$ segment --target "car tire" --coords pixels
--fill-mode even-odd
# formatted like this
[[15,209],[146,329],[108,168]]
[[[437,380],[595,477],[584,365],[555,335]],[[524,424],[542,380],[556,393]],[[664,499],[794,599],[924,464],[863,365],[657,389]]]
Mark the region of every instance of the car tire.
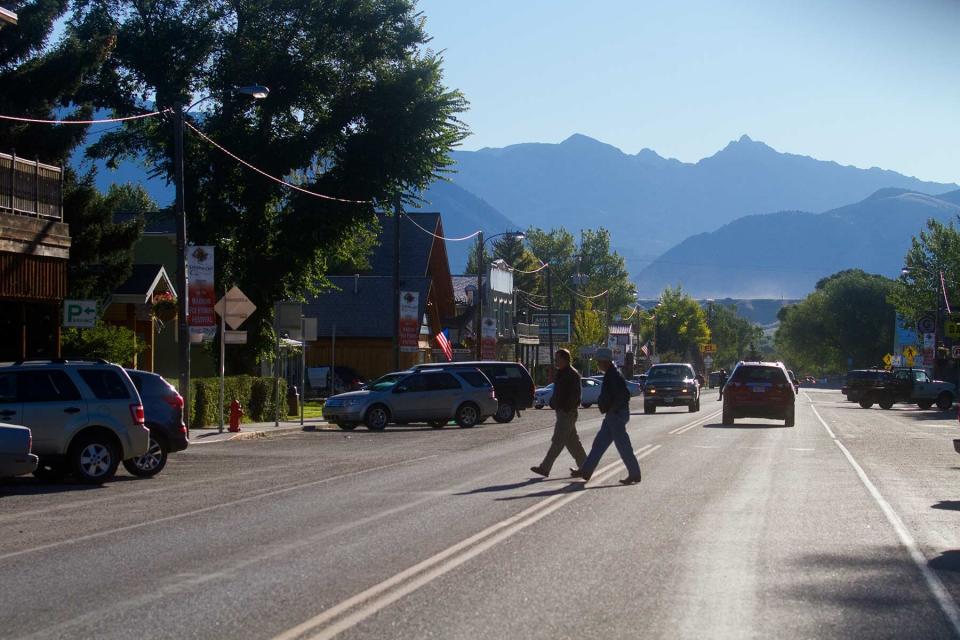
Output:
[[888,399],[884,399],[878,402],[879,407],[884,410],[888,410],[892,409],[894,403]]
[[872,400],[869,400],[865,398],[860,400],[859,401],[858,403],[861,408],[866,409],[870,409],[873,405],[874,404]]
[[511,422],[517,414],[514,405],[508,401],[504,401],[498,404],[497,412],[494,416],[495,421],[502,424]]
[[939,409],[945,411],[950,409],[953,405],[954,401],[953,395],[947,392],[943,392],[937,397],[936,404]]
[[795,427],[795,407],[790,407],[786,414],[784,419],[785,421],[785,427]]
[[656,406],[654,405],[644,405],[644,413],[647,414],[655,414],[656,412]]
[[119,453],[115,444],[107,436],[100,434],[82,435],[71,444],[67,456],[67,460],[70,470],[80,482],[87,484],[101,484],[113,478],[120,463]]
[[370,407],[367,411],[364,417],[364,422],[368,430],[373,431],[384,431],[390,420],[389,410],[383,404],[377,404]]
[[337,426],[341,429],[346,431],[350,431],[354,430],[357,426],[357,424],[353,423],[337,423]]
[[35,478],[43,482],[58,483],[63,481],[68,472],[65,464],[60,461],[52,463],[45,463],[41,460],[37,468],[31,473]]
[[479,408],[473,403],[467,402],[459,406],[455,415],[455,420],[459,427],[464,428],[471,428],[480,423],[480,415]]
[[921,410],[926,410],[930,409],[933,405],[933,401],[927,400],[917,401],[917,405]]
[[585,409],[589,409],[592,405],[592,403],[584,403],[580,406]]
[[146,453],[140,456],[123,461],[123,465],[128,472],[135,476],[142,478],[147,478],[152,477],[160,473],[166,465],[168,457],[168,446],[162,441],[151,436],[149,442],[149,447]]
[[441,429],[445,427],[448,421],[444,420],[436,420],[428,422],[428,423],[431,428],[436,429]]
[[735,422],[732,412],[724,408],[722,414],[722,425],[728,426],[733,425]]

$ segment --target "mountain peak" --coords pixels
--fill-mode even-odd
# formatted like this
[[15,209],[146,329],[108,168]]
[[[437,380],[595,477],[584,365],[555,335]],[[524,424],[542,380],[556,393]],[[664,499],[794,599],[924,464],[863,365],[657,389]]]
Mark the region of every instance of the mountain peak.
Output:
[[737,142],[740,143],[749,143],[754,142],[747,134],[743,134],[738,140]]

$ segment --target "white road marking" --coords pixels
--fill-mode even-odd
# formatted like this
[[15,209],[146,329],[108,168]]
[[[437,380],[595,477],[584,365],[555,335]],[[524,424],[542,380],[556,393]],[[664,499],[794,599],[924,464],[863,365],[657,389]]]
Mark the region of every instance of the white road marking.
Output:
[[[310,619],[276,636],[273,640],[293,640],[311,632],[311,640],[329,639],[349,629],[407,595],[458,567],[573,501],[585,495],[586,491],[578,491],[548,497],[515,515],[503,520],[374,586],[353,596]],[[596,481],[604,481],[624,466],[620,460],[599,470],[594,477]],[[658,450],[662,445],[646,445],[636,450],[638,461]],[[336,618],[365,603],[369,603],[344,618]],[[333,623],[322,629],[327,623]]]
[[814,448],[789,448],[786,450],[795,451],[813,451],[816,449]]
[[810,406],[815,415],[837,445],[889,522],[914,563],[921,573],[930,591],[948,620],[956,635],[960,638],[960,609],[939,577],[927,564],[927,560],[919,548],[915,540],[899,516],[870,479],[849,451],[836,436],[816,409]]
[[673,435],[679,435],[696,427],[706,423],[720,415],[723,411],[717,411],[694,422],[674,429],[667,433]]

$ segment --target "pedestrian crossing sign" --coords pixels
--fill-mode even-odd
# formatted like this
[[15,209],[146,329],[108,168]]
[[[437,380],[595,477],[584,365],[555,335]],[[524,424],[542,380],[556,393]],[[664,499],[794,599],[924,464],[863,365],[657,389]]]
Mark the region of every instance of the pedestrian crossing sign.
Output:
[[883,358],[883,362],[888,369],[892,366],[893,358],[892,354],[887,353]]

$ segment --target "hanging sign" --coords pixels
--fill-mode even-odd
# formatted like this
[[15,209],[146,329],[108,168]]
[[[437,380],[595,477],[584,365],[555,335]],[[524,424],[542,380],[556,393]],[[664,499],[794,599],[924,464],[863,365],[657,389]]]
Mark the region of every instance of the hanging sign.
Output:
[[401,352],[417,352],[419,348],[419,331],[420,325],[419,302],[419,292],[404,291],[400,293],[399,343]]
[[216,331],[217,320],[214,308],[216,301],[214,286],[215,263],[213,246],[193,246],[188,248],[188,264],[187,268],[189,300],[189,323],[192,342],[196,342],[213,339]]

